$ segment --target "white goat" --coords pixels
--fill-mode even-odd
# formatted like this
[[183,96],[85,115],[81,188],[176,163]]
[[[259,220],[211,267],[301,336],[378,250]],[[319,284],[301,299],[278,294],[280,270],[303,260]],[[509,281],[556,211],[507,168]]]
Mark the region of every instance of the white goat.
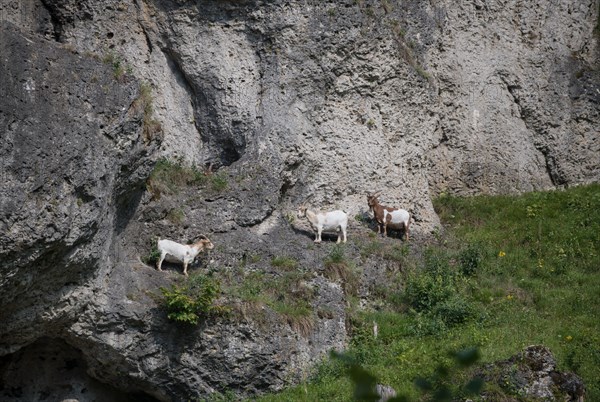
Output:
[[183,262],[183,272],[187,277],[187,268],[189,263],[193,262],[199,253],[205,249],[209,250],[214,248],[214,246],[206,236],[201,236],[200,240],[190,245],[185,245],[169,240],[164,239],[158,240],[157,247],[161,254],[160,258],[157,264],[158,271],[162,271],[161,267],[163,260],[175,263]]
[[305,206],[300,206],[298,210],[298,218],[306,217],[310,223],[316,235],[314,242],[319,243],[321,242],[321,233],[324,231],[328,232],[333,231],[338,232],[338,236],[337,243],[340,243],[343,234],[343,242],[346,243],[347,239],[347,235],[346,231],[348,222],[348,218],[346,213],[340,210],[323,213],[315,212],[310,210]]

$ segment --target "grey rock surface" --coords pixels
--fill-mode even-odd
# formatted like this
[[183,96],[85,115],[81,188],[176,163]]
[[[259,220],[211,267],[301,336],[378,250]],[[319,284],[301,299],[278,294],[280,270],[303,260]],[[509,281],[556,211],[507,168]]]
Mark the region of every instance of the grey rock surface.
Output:
[[[17,395],[29,378],[16,362],[37,353],[73,360],[87,371],[73,382],[88,385],[87,401],[103,395],[168,400],[196,398],[227,389],[243,395],[276,390],[306,375],[307,369],[330,349],[345,345],[345,296],[339,282],[323,277],[323,261],[331,247],[311,248],[311,233],[299,222],[291,222],[290,214],[301,201],[322,208],[343,208],[351,218],[366,216],[365,191],[383,190],[382,203],[404,207],[413,214],[415,242],[440,224],[430,201],[437,194],[511,193],[600,181],[600,86],[597,0],[462,2],[301,1],[67,0],[3,0],[0,4],[0,248],[0,352],[2,369],[21,373],[12,387]],[[157,236],[184,242],[209,233],[217,249],[198,263],[204,270],[219,269],[238,274],[240,262],[260,253],[262,261],[244,267],[242,273],[260,269],[276,277],[269,259],[287,253],[316,274],[309,284],[315,290],[314,309],[328,308],[305,334],[266,308],[266,327],[249,316],[233,323],[221,318],[194,329],[182,330],[168,321],[157,302],[157,288],[177,282],[180,266],[161,274],[140,262]],[[163,156],[225,179],[227,188],[193,187],[158,196],[146,187],[152,165]],[[393,261],[365,261],[360,293],[364,298],[398,269]],[[149,138],[144,128],[147,116],[140,105],[143,83],[152,89],[152,117],[159,121],[164,135]],[[361,219],[350,219],[350,238],[367,230]],[[49,391],[39,384],[38,400]],[[96,381],[112,385],[103,389]]]
[[[482,375],[486,382],[494,383],[507,390],[509,394],[533,400],[554,401],[567,401],[580,402],[585,400],[585,387],[582,381],[576,374],[557,370],[555,358],[549,349],[542,345],[533,345],[526,348],[521,352],[506,360],[488,365],[483,371]],[[493,400],[493,396],[484,393],[484,398]]]
[[7,357],[0,357],[0,382],[2,386],[2,400],[6,402],[19,401],[54,400],[68,402],[87,400],[89,395],[97,400],[121,402],[132,401],[145,401],[150,399],[139,393],[127,393],[100,382],[87,374],[87,366],[80,351],[59,339],[42,337],[30,345]]
[[[201,165],[228,166],[243,158],[258,162],[279,177],[283,204],[295,203],[310,194],[318,205],[346,208],[353,216],[365,210],[363,196],[367,190],[384,189],[386,201],[412,211],[418,228],[426,232],[439,223],[431,205],[431,196],[441,193],[511,193],[598,181],[600,140],[594,123],[598,117],[598,36],[593,33],[598,10],[594,0],[579,3],[540,1],[523,6],[513,1],[483,5],[473,0],[460,3],[385,2],[373,1],[331,3],[313,2],[190,2],[172,1],[78,2],[29,0],[23,4],[6,6],[33,29],[83,52],[118,55],[140,78],[150,83],[156,92],[155,111],[166,132],[161,154]],[[44,15],[40,22],[29,17],[33,9]]]
[[2,57],[0,61],[3,80],[0,90],[0,107],[2,182],[0,201],[0,253],[3,257],[1,278],[4,333],[15,333],[15,339],[3,337],[0,348],[3,354],[33,340],[42,333],[44,325],[77,312],[68,308],[69,301],[82,285],[98,277],[102,267],[108,266],[109,251],[115,230],[127,213],[128,206],[141,191],[152,166],[149,158],[156,146],[142,136],[142,112],[136,102],[139,96],[137,83],[133,80],[115,81],[112,69],[93,58],[79,56],[60,44],[44,41],[19,31],[11,24],[2,26],[1,37]]
[[598,116],[598,87],[599,37],[593,31],[598,18],[598,2],[586,1],[577,3],[536,1],[522,7],[516,2],[496,2],[488,4],[472,1],[439,9],[442,26],[435,52],[428,52],[428,61],[438,78],[440,94],[440,113],[445,117],[438,134],[439,144],[431,152],[432,167],[429,177],[436,191],[467,193],[511,193],[598,181],[598,154],[600,143],[600,131],[597,126]]

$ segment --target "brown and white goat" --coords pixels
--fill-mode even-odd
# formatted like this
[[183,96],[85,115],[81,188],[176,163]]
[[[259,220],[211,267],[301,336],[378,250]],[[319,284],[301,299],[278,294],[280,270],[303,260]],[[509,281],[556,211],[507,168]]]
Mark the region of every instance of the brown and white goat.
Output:
[[383,227],[383,233],[384,237],[387,236],[387,227],[389,226],[391,229],[404,230],[407,242],[409,239],[410,213],[404,209],[388,207],[379,204],[378,197],[380,195],[381,191],[371,194],[367,193],[367,200],[369,207],[373,212],[376,221],[378,226],[378,234],[381,233],[381,227]]
[[162,239],[157,241],[157,247],[161,254],[160,258],[157,265],[158,270],[161,271],[162,263],[164,259],[168,262],[183,262],[183,273],[187,276],[187,270],[188,264],[194,261],[194,260],[201,251],[206,250],[213,249],[214,247],[213,243],[204,235],[200,236],[200,240],[195,243],[188,245],[184,245],[170,240]]

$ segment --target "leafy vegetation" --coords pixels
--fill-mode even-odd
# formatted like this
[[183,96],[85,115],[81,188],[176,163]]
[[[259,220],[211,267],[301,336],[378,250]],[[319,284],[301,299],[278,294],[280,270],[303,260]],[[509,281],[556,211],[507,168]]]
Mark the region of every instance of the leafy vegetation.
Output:
[[[432,375],[425,377],[418,377],[415,381],[415,385],[427,399],[438,402],[451,402],[456,397],[476,395],[482,390],[484,380],[476,376],[472,378],[465,384],[456,384],[451,381],[452,373],[473,365],[480,359],[478,348],[469,348],[450,354],[456,362],[451,366],[440,364]],[[381,397],[376,390],[378,379],[366,370],[351,357],[344,354],[333,351],[330,354],[332,358],[343,362],[346,368],[345,375],[351,379],[354,387],[353,400],[378,402]],[[404,402],[410,399],[405,395],[389,395],[389,402]]]
[[[433,203],[445,227],[430,245],[410,245],[410,249],[397,248],[395,254],[403,268],[396,273],[400,280],[390,282],[376,309],[359,309],[350,313],[348,325],[352,335],[346,355],[380,383],[391,385],[406,400],[435,400],[435,393],[446,386],[452,395],[466,398],[479,389],[477,383],[471,383],[472,371],[439,369],[453,367],[453,351],[477,347],[483,363],[506,359],[532,344],[542,344],[550,348],[557,359],[559,370],[570,370],[581,376],[586,386],[588,400],[600,400],[600,377],[597,370],[600,358],[600,185],[589,185],[562,191],[536,192],[518,196],[482,196],[467,198],[442,196]],[[353,381],[347,374],[347,365],[337,359],[325,359],[301,385],[275,395],[267,395],[258,400],[314,400],[345,401],[353,399]],[[353,262],[359,265],[369,258],[380,258],[391,253],[390,243],[374,239],[360,244],[360,257],[356,262],[343,257],[345,263]],[[486,384],[483,388],[499,398],[509,398],[510,389],[492,389]],[[342,259],[336,250],[328,259],[330,265]]]
[[108,52],[110,53],[105,54],[102,60],[104,63],[110,65],[112,68],[115,79],[121,82],[125,79],[126,75],[132,75],[132,68],[124,62],[121,56],[113,52]]
[[188,167],[179,161],[175,161],[164,158],[157,161],[155,166],[147,181],[148,190],[158,198],[163,194],[177,194],[181,188],[186,186],[202,184],[205,182],[206,178],[203,173],[194,167]]
[[180,225],[184,222],[185,218],[185,214],[182,209],[178,208],[173,208],[175,209],[170,210],[167,215],[166,217],[171,223],[175,224]]
[[222,306],[216,305],[215,301],[219,296],[221,292],[220,283],[213,278],[202,274],[194,274],[182,285],[171,285],[171,288],[161,287],[160,289],[163,295],[163,300],[168,313],[168,318],[176,322],[194,325],[198,323],[201,318],[225,313],[228,310]]
[[410,252],[410,247],[408,244],[390,243],[386,243],[378,239],[370,239],[369,241],[361,244],[360,247],[360,253],[363,259],[373,256],[378,256],[386,260],[401,263],[409,263],[408,259],[406,258]]
[[209,181],[211,185],[211,187],[214,191],[219,192],[225,190],[228,186],[228,182],[226,176],[225,176],[221,174],[217,174],[215,175],[211,175],[209,179]]
[[150,251],[149,254],[141,258],[144,263],[149,265],[154,266],[156,265],[159,259],[161,254],[157,246],[156,239],[153,239],[152,246]]

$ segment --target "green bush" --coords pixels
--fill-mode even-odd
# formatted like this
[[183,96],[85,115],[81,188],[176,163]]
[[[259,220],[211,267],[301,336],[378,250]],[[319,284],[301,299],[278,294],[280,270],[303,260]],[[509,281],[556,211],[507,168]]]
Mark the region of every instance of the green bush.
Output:
[[417,313],[412,315],[413,321],[409,328],[409,334],[419,336],[437,335],[441,334],[448,330],[447,326],[444,322],[439,316],[429,313]]
[[430,248],[424,251],[424,272],[432,276],[439,277],[445,282],[449,282],[454,279],[455,273],[451,268],[450,264],[450,260],[448,252],[442,249]]
[[332,264],[332,263],[339,264],[345,263],[346,258],[345,260],[344,248],[341,244],[337,244],[335,245],[334,245],[327,258],[325,262],[325,265]]
[[176,194],[186,187],[200,187],[209,191],[218,192],[224,191],[228,186],[227,176],[223,173],[210,174],[209,172],[192,165],[186,165],[180,160],[171,160],[166,158],[162,158],[156,163],[154,168],[147,181],[147,185],[148,191],[158,198],[163,194]]
[[156,241],[155,243],[154,241],[150,252],[147,256],[142,257],[142,261],[147,264],[153,266],[155,266],[159,259],[161,254],[157,247]]
[[480,268],[483,259],[482,248],[482,244],[475,243],[471,244],[461,251],[458,258],[460,266],[461,273],[466,276],[471,276],[475,275]]
[[161,287],[160,289],[163,295],[164,301],[168,314],[168,319],[178,322],[195,325],[199,322],[200,318],[225,312],[224,307],[213,304],[215,300],[220,294],[220,283],[216,280],[210,277],[200,274],[195,274],[183,286],[173,285],[169,288]]
[[103,58],[103,62],[108,65],[112,67],[115,79],[119,81],[122,81],[126,75],[126,74],[131,75],[132,73],[132,68],[124,62],[121,56],[113,52],[111,52],[106,54]]
[[[465,322],[474,315],[474,308],[471,302],[460,288],[460,275],[455,272],[450,263],[450,255],[442,250],[428,249],[425,254],[423,269],[408,276],[406,281],[404,298],[406,302],[414,311],[414,317],[413,332],[421,335],[438,334],[448,329]],[[471,258],[472,254],[464,253]],[[474,262],[469,258],[469,264]]]
[[470,302],[458,295],[454,295],[448,299],[436,305],[432,312],[435,316],[440,317],[447,327],[452,327],[465,322],[471,317],[473,316],[473,308]]
[[427,273],[409,275],[407,279],[405,290],[405,298],[408,304],[416,310],[422,312],[432,312],[436,306],[448,300],[455,292],[455,288],[440,276],[434,275]]
[[163,158],[158,160],[154,168],[147,181],[147,188],[155,197],[159,197],[163,194],[177,194],[183,188],[189,186],[196,186],[206,183],[206,176],[194,166],[186,166],[180,161],[176,161]]
[[345,367],[341,361],[334,359],[324,359],[316,365],[312,371],[310,375],[309,380],[314,383],[326,383],[332,378],[336,379],[342,377],[345,373]]

